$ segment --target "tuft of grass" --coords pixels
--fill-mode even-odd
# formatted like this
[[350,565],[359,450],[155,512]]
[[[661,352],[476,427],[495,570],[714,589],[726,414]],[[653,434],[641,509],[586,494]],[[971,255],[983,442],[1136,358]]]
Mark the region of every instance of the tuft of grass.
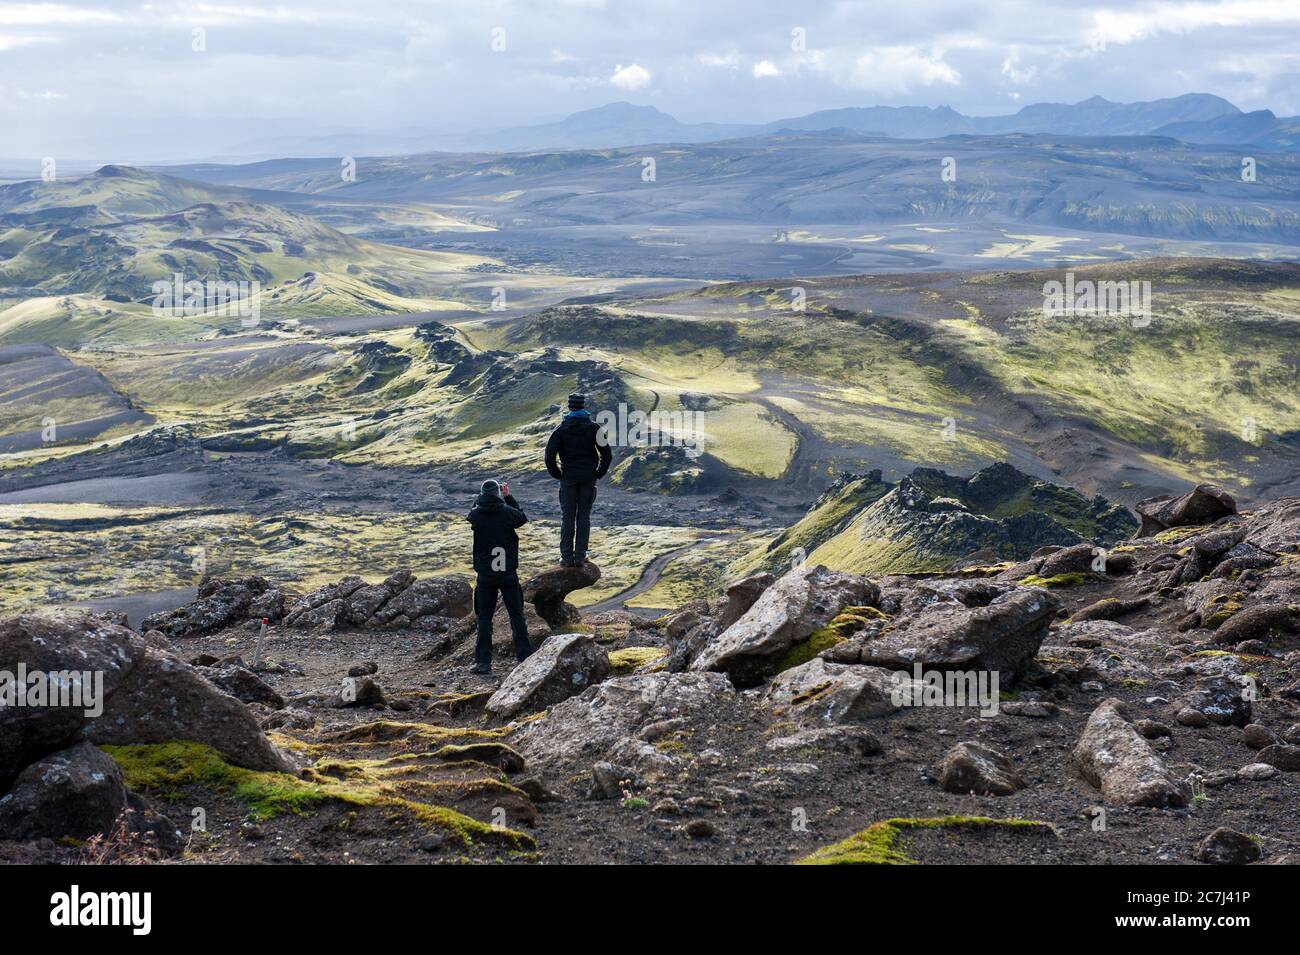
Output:
[[663,647],[630,647],[612,651],[607,655],[612,672],[617,675],[633,672],[643,666],[661,660],[668,655],[668,651]]

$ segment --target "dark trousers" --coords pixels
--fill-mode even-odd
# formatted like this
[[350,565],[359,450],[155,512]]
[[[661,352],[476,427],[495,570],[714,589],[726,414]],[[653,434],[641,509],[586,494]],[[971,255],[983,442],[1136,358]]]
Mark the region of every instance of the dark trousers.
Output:
[[560,552],[562,561],[584,561],[588,548],[590,529],[590,513],[596,497],[596,481],[564,481],[560,482],[559,497],[561,510]]
[[475,608],[477,619],[477,637],[475,653],[475,665],[481,668],[490,668],[492,656],[493,619],[499,595],[509,617],[516,656],[522,662],[533,650],[529,641],[523,609],[523,593],[516,572],[478,573],[474,596]]

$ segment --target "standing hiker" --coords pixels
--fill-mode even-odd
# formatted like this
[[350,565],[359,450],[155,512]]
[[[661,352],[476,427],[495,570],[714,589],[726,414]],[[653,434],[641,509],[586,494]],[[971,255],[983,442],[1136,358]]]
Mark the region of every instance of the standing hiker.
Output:
[[506,484],[487,479],[481,486],[481,493],[466,518],[473,527],[473,566],[477,576],[474,598],[477,626],[474,674],[491,673],[493,619],[499,595],[508,613],[517,660],[523,661],[532,651],[523,610],[523,594],[518,578],[518,539],[515,530],[528,520]]
[[562,518],[560,539],[561,565],[568,567],[581,567],[586,560],[590,529],[590,512],[596,497],[596,481],[605,475],[612,461],[612,455],[608,443],[588,412],[584,394],[571,394],[568,398],[568,412],[548,440],[545,453],[545,462],[548,472],[560,482],[559,497]]

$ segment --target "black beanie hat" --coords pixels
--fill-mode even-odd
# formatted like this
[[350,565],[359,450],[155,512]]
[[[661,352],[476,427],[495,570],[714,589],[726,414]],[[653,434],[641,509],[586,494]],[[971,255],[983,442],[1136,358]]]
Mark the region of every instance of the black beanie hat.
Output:
[[581,410],[585,408],[586,402],[585,396],[581,394],[576,393],[568,395],[568,406],[569,410]]
[[483,496],[500,498],[501,496],[499,483],[494,480],[490,479],[483,482],[481,488],[481,492]]

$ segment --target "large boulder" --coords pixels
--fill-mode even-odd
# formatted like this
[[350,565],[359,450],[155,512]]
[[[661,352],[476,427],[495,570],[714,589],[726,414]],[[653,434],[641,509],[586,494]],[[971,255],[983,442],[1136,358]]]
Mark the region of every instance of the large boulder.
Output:
[[102,692],[93,706],[0,706],[0,791],[6,789],[25,765],[85,738],[95,743],[153,743],[182,738],[210,744],[235,764],[254,769],[286,769],[286,761],[264,736],[250,711],[239,701],[223,693],[196,670],[171,653],[155,648],[131,630],[84,611],[54,611],[20,616],[0,622],[0,669],[15,673],[20,662],[29,673],[70,674],[87,671],[103,675]]
[[1161,758],[1132,724],[1121,701],[1109,698],[1093,712],[1073,753],[1074,762],[1085,779],[1099,789],[1107,802],[1128,806],[1181,807],[1189,804],[1191,793],[1188,784],[1174,776]]
[[847,606],[873,605],[879,600],[879,587],[862,576],[831,571],[821,565],[813,569],[795,568],[769,586],[737,621],[706,644],[691,662],[691,671],[725,671],[738,687],[753,686],[777,671],[782,657],[794,645],[808,639],[813,633],[828,623]]
[[0,838],[23,840],[45,837],[55,839],[67,837],[83,839],[95,834],[109,831],[127,803],[127,794],[120,769],[113,759],[89,743],[83,741],[31,763],[20,773],[7,793],[0,798]]
[[[143,640],[130,630],[84,610],[66,610],[24,615],[0,621],[0,671],[18,676],[21,668],[28,674],[67,674],[72,671],[102,675],[102,692],[105,697],[116,692],[148,650]],[[0,682],[0,739],[0,793],[6,790],[22,769],[33,761],[77,742],[87,719],[86,706],[24,706],[6,696],[17,688]],[[84,686],[90,692],[99,689],[93,677]],[[66,687],[68,678],[60,680]]]
[[1178,497],[1164,495],[1142,500],[1135,507],[1141,519],[1141,525],[1135,537],[1151,536],[1171,527],[1204,525],[1237,512],[1235,500],[1223,489],[1213,484],[1202,484]]
[[573,622],[572,615],[566,607],[565,601],[568,595],[576,590],[592,586],[600,579],[601,573],[599,566],[588,560],[580,567],[555,566],[548,568],[527,581],[523,588],[525,601],[533,605],[540,616],[554,629]]
[[281,753],[266,739],[252,713],[244,704],[216,688],[194,668],[172,655],[149,648],[115,691],[107,696],[102,717],[87,721],[85,737],[96,744],[160,743],[180,739],[208,744],[223,754],[231,763],[250,769],[284,771],[292,768]]
[[764,693],[764,700],[777,716],[794,718],[807,724],[826,725],[860,722],[893,713],[901,704],[895,701],[895,681],[889,673],[879,668],[836,664],[817,657],[805,663],[785,671],[773,678]]
[[486,710],[499,717],[508,719],[518,714],[541,710],[579,693],[605,678],[611,672],[608,656],[589,635],[580,633],[558,634],[545,642],[542,647],[516,666],[486,704]]
[[993,599],[987,606],[971,607],[952,602],[935,603],[878,637],[861,643],[859,663],[912,671],[918,664],[922,670],[997,672],[1003,684],[1014,683],[1032,663],[1061,604],[1055,597],[1040,588],[1016,588]]
[[726,601],[715,623],[718,632],[725,630],[742,617],[775,581],[774,574],[762,572],[747,577],[728,586],[725,593]]
[[525,723],[512,737],[513,744],[532,761],[597,760],[622,738],[636,735],[638,729],[653,723],[680,718],[688,721],[706,714],[712,716],[721,700],[733,697],[735,691],[726,676],[716,673],[652,673],[608,679],[552,707],[543,718]]

